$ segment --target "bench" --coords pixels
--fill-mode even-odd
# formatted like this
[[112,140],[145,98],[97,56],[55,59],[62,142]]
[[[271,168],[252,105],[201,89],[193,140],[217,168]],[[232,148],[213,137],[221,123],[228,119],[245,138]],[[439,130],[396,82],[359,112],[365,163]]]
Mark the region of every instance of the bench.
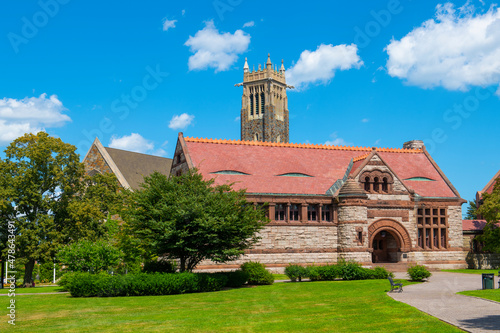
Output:
[[402,283],[394,283],[394,282],[390,276],[389,275],[388,280],[389,280],[391,285],[391,289],[390,292],[394,292],[392,291],[397,290],[398,292],[402,292],[403,291],[402,286],[403,286]]

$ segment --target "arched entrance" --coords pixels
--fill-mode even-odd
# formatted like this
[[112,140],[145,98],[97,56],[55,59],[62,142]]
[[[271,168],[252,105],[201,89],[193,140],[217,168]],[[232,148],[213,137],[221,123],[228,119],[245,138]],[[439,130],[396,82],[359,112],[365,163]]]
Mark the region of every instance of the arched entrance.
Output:
[[375,235],[372,241],[372,246],[373,250],[372,255],[372,263],[389,262],[398,262],[398,251],[400,247],[398,240],[390,231],[382,230]]
[[399,262],[401,253],[411,251],[411,242],[409,234],[403,225],[396,221],[388,219],[382,219],[384,220],[379,220],[371,224],[368,229],[369,233],[369,238],[370,250],[372,253],[372,262]]

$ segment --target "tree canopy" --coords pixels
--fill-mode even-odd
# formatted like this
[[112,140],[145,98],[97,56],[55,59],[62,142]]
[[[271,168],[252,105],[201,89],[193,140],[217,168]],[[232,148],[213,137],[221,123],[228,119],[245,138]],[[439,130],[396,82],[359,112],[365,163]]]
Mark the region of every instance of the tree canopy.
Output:
[[28,259],[25,271],[25,284],[30,284],[35,260],[52,260],[57,245],[60,241],[60,230],[64,227],[56,217],[60,212],[64,211],[69,197],[76,191],[75,186],[84,172],[78,156],[75,152],[77,148],[57,138],[51,137],[43,131],[37,134],[27,134],[13,141],[5,150],[6,159],[0,164],[0,178],[2,191],[6,196],[2,198],[1,215],[8,220],[15,222],[16,232],[16,256]]
[[493,252],[500,253],[500,229],[497,224],[500,220],[500,177],[494,186],[492,193],[484,193],[482,197],[483,199],[478,211],[484,218],[487,222],[486,226],[483,229],[483,234],[478,238],[484,245],[483,250]]
[[143,243],[143,245],[157,255],[180,260],[180,271],[193,270],[198,263],[206,258],[218,262],[224,262],[236,259],[247,249],[259,240],[258,232],[268,221],[263,210],[257,208],[247,201],[243,190],[237,191],[232,190],[231,185],[219,185],[215,186],[213,180],[204,180],[200,173],[195,170],[182,175],[169,178],[157,172],[145,178],[141,189],[131,195],[131,200],[127,207],[125,218],[131,229]]
[[35,260],[51,263],[61,245],[84,239],[95,241],[107,235],[114,224],[110,221],[111,214],[118,209],[121,196],[118,183],[114,175],[103,175],[97,174],[91,177],[84,175],[84,166],[79,161],[79,155],[75,152],[77,148],[43,132],[36,134],[27,134],[13,141],[5,150],[5,159],[0,161],[0,228],[0,244],[5,254],[5,226],[9,221],[15,223],[15,242],[16,258],[26,259],[24,285],[30,285]]

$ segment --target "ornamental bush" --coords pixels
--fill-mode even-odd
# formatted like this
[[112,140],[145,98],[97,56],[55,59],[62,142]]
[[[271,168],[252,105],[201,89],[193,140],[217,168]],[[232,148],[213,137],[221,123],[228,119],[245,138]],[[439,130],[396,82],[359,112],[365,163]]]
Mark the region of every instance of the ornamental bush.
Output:
[[266,270],[264,265],[258,262],[249,261],[241,265],[241,271],[249,273],[248,284],[251,285],[270,285],[274,283],[274,277],[270,272]]
[[389,277],[394,277],[394,273],[388,271],[383,267],[375,267],[373,270],[373,279],[385,279]]
[[70,273],[64,276],[61,284],[65,289],[69,290],[72,296],[77,297],[96,297],[132,296],[163,295],[217,291],[222,289],[228,284],[228,279],[226,275],[217,273],[172,273],[168,274],[164,273],[157,273],[151,274],[143,273],[123,275],[111,275],[104,272],[98,274],[82,273]]
[[340,270],[340,277],[344,280],[354,280],[369,279],[371,274],[364,269],[360,264],[354,261],[350,261],[346,262],[347,261],[341,260],[338,265]]
[[298,265],[289,264],[285,269],[284,273],[292,282],[301,281],[303,277],[307,277],[308,275],[307,269],[305,267]]
[[235,271],[225,272],[219,273],[226,276],[228,280],[226,286],[227,287],[234,288],[238,288],[240,287],[248,281],[249,277],[250,276],[248,272],[245,272],[241,270],[237,270]]
[[411,281],[421,281],[428,278],[432,275],[427,268],[423,265],[413,265],[415,266],[410,266],[407,271],[408,276],[410,277]]

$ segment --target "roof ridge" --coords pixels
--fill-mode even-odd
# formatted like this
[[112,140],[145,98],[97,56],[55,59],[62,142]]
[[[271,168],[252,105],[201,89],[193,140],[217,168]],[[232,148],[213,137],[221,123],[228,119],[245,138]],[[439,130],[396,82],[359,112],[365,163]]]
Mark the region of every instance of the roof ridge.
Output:
[[353,162],[357,162],[365,159],[372,153],[370,152],[368,152],[368,153],[361,155],[357,157],[353,158]]
[[[266,142],[256,141],[230,140],[222,139],[184,137],[186,142],[203,143],[223,144],[242,145],[261,146],[294,148],[317,149],[335,150],[358,151],[367,152],[367,154],[362,155],[365,159],[372,150],[372,148],[355,146],[342,146],[336,145],[314,144],[283,143]],[[376,152],[386,152],[409,153],[420,153],[424,151],[421,149],[387,148],[376,148]]]

